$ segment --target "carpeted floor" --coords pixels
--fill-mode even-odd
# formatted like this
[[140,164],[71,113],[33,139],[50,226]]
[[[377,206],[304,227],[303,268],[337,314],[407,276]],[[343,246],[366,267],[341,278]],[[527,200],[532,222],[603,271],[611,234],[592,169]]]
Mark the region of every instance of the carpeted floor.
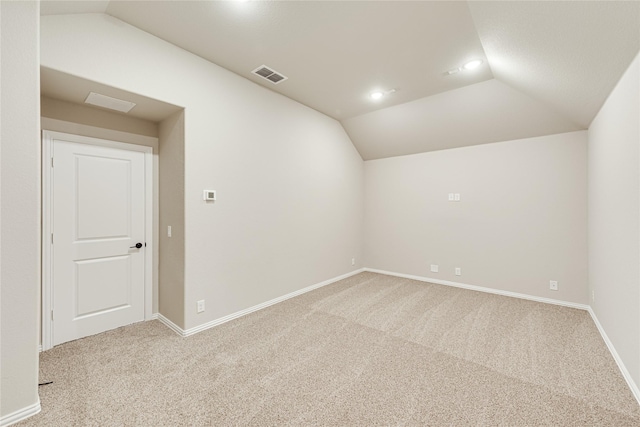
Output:
[[380,425],[487,426],[640,426],[640,410],[587,312],[579,310],[369,273],[363,273],[187,338],[181,338],[157,321],[144,322],[62,345],[41,354],[41,380],[55,383],[39,388],[43,411],[19,426],[281,426],[376,426]]

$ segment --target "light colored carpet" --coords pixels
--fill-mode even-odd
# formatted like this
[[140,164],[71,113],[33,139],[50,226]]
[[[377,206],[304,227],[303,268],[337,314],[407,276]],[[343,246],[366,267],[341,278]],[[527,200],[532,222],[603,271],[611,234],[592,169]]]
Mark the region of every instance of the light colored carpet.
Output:
[[62,345],[41,354],[41,381],[55,381],[40,388],[43,412],[19,424],[23,426],[278,426],[282,425],[371,426],[379,425],[488,426],[640,426],[640,410],[589,315],[584,311],[369,273],[363,273],[187,338],[181,338],[157,321],[141,323]]

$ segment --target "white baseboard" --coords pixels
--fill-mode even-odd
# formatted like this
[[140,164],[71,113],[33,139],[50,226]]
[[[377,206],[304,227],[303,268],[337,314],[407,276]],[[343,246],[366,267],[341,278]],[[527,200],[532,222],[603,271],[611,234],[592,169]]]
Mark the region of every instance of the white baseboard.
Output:
[[157,320],[158,320],[165,325],[175,332],[183,337],[187,336],[186,335],[184,330],[180,327],[164,316],[158,312],[157,316]]
[[[640,404],[640,390],[629,373],[592,309],[589,305],[581,304],[518,293],[455,282],[425,277],[392,272],[368,268],[363,268],[302,289],[268,301],[263,303],[189,329],[184,330],[161,314],[155,313],[153,318],[156,318],[181,336],[186,337],[232,320],[308,292],[360,273],[364,271],[409,279],[487,293],[557,305],[584,310],[590,314],[596,326],[638,403]],[[5,425],[0,420],[0,427]]]
[[473,285],[425,277],[392,272],[381,270],[365,268],[364,271],[404,278],[425,282],[460,288],[487,293],[495,294],[505,296],[545,303],[563,306],[584,310],[591,308],[587,305],[552,299],[525,294],[501,290]]
[[608,337],[604,329],[600,323],[595,313],[591,307],[589,307],[588,311],[591,317],[600,333],[610,352],[617,364],[619,369],[637,401],[640,405],[640,390],[637,385],[634,381],[619,355],[616,350],[613,344]]
[[23,420],[36,414],[41,411],[41,406],[39,398],[38,401],[32,405],[19,410],[1,417],[0,420],[0,427],[4,427],[9,426]]
[[43,351],[43,349],[42,344],[39,344],[38,347],[38,351],[39,353]]
[[621,373],[639,404],[640,404],[640,389],[635,383],[626,367],[596,316],[591,306],[580,304],[517,293],[455,282],[391,272],[380,270],[365,268],[365,271],[426,282],[467,289],[477,291],[523,299],[575,308],[585,310],[589,313],[619,368]]
[[289,299],[311,291],[347,278],[360,273],[365,269],[360,269],[307,287],[268,301],[211,321],[195,327],[184,330],[168,319],[161,314],[158,314],[158,319],[181,336],[186,337],[227,322]]
[[159,317],[159,313],[152,313],[150,319],[151,320],[157,320]]

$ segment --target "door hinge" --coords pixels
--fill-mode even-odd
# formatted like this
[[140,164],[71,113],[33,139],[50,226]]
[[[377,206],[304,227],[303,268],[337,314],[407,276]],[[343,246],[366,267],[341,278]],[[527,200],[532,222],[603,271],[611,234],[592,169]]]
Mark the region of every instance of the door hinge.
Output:
[[54,165],[54,159],[55,158],[51,157],[51,166],[53,169]]
[[54,242],[54,233],[51,233],[51,244],[55,243]]
[[55,320],[54,319],[54,311],[52,308],[51,313],[51,321]]

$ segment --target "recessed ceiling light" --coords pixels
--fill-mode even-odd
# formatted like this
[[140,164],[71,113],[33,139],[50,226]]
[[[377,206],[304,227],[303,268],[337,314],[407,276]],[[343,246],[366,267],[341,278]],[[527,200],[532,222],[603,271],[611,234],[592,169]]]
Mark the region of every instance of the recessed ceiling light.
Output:
[[394,88],[395,89],[391,89],[384,91],[377,91],[371,92],[369,96],[373,99],[378,100],[382,98],[387,95],[394,93],[398,90]]
[[474,60],[470,61],[463,65],[463,68],[466,70],[471,70],[476,68],[480,66],[483,62],[484,61],[477,59],[479,60]]

